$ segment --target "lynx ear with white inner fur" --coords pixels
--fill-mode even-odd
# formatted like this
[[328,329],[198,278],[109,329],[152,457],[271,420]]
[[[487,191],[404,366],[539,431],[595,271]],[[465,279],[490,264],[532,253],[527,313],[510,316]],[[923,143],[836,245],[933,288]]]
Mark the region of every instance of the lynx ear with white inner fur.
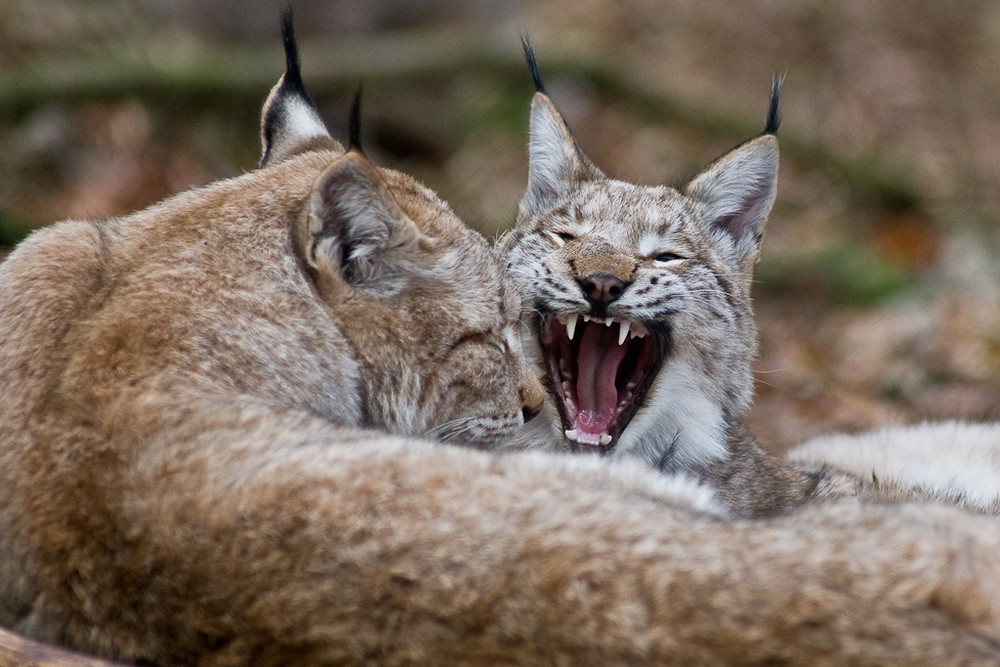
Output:
[[685,190],[685,194],[703,205],[702,218],[711,231],[721,231],[733,239],[738,264],[745,269],[751,267],[757,256],[765,224],[776,196],[778,168],[778,144],[774,134],[764,134],[736,148],[716,161],[689,183]]
[[297,46],[294,35],[291,9],[289,6],[282,15],[282,35],[286,58],[286,71],[272,89],[263,107],[261,123],[262,150],[261,167],[273,165],[299,153],[318,148],[324,148],[342,152],[344,147],[330,136],[312,100],[305,89],[301,78]]
[[529,167],[528,186],[519,206],[519,218],[530,217],[554,205],[571,191],[579,181],[601,178],[602,174],[581,151],[561,115],[549,97],[544,92],[537,92],[532,100],[530,118],[529,141]]
[[309,202],[309,228],[307,258],[310,265],[318,271],[337,275],[351,287],[383,296],[393,294],[405,286],[409,277],[419,270],[419,259],[424,253],[421,234],[415,223],[405,214],[393,197],[375,166],[359,151],[351,150],[333,163],[318,180]]

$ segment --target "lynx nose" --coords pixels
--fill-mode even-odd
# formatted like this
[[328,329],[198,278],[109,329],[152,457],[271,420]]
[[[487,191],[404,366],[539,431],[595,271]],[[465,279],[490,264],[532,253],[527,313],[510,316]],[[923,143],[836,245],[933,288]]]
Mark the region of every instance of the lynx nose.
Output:
[[607,305],[619,298],[626,288],[627,284],[616,277],[606,273],[595,273],[578,280],[586,298],[592,305],[599,306]]
[[522,408],[522,414],[524,422],[527,423],[540,414],[542,406],[542,403],[537,404],[528,406],[528,404]]
[[522,406],[522,416],[525,424],[540,414],[542,410],[544,398],[544,394],[541,385],[534,377],[519,390]]

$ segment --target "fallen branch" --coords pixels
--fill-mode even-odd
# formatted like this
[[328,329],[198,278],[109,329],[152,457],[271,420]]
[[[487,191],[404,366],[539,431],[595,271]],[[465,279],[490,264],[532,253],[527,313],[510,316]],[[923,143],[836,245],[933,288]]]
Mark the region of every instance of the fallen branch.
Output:
[[23,667],[114,667],[115,663],[41,643],[17,634],[0,627],[0,665],[9,665]]

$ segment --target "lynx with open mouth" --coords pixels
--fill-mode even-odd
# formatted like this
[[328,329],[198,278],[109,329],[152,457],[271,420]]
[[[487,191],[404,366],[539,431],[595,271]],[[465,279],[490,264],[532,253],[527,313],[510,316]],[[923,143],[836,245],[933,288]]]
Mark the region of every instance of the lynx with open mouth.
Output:
[[639,407],[662,364],[665,355],[666,337],[635,321],[574,314],[545,317],[540,324],[540,340],[546,361],[551,391],[556,400],[566,440],[573,448],[587,448],[606,453],[611,451]]

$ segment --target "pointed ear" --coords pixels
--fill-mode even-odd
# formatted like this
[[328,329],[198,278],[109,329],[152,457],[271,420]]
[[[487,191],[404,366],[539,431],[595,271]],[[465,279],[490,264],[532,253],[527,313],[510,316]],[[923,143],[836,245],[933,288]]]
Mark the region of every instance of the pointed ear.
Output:
[[531,106],[529,136],[529,173],[527,189],[519,205],[519,218],[530,217],[554,205],[571,191],[575,184],[581,181],[604,177],[601,173],[581,151],[560,113],[547,95],[541,91],[534,95]]
[[350,287],[388,296],[404,287],[408,279],[419,271],[419,261],[426,251],[423,237],[415,224],[398,205],[375,166],[360,152],[352,150],[339,159],[318,179],[310,198],[308,213],[307,261],[317,271],[339,276]]
[[749,261],[750,267],[756,259],[765,224],[776,196],[778,165],[778,146],[776,138],[771,134],[764,134],[734,149],[716,161],[689,183],[684,193],[704,206],[703,218],[710,231],[723,232],[732,238],[737,252],[737,260],[741,265]]
[[291,8],[287,7],[283,15],[282,34],[286,57],[286,71],[272,89],[263,107],[261,125],[262,149],[261,167],[273,165],[302,152],[323,148],[343,152],[343,146],[330,136],[313,102],[304,88],[300,72],[297,45],[294,37]]

